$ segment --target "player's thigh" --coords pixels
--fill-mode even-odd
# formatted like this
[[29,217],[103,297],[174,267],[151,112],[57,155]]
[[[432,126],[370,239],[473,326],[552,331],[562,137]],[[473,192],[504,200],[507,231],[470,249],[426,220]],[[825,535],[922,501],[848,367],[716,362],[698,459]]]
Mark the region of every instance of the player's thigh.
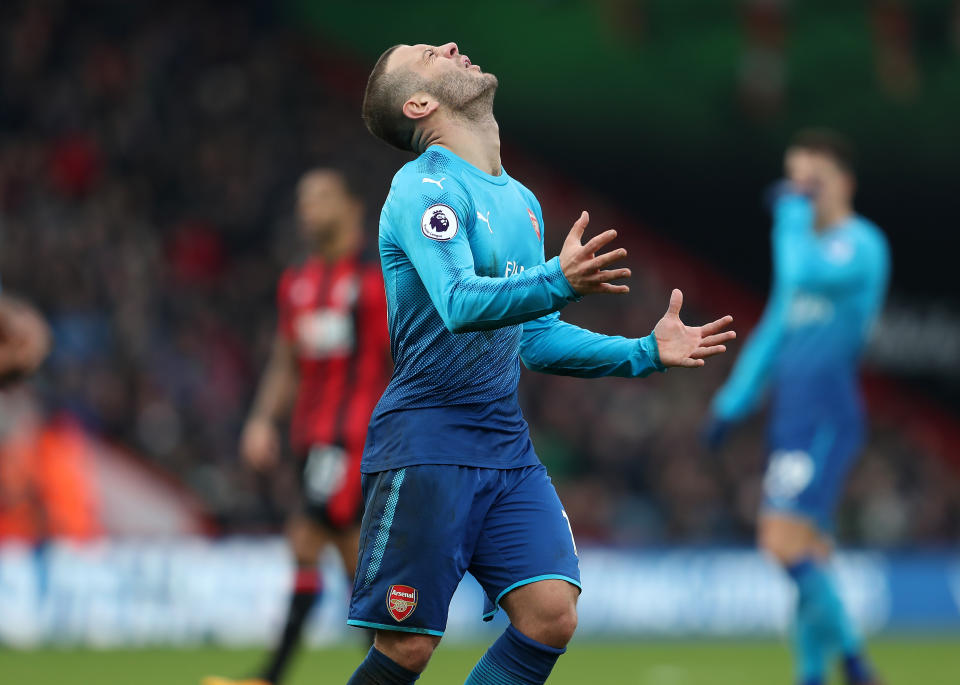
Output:
[[465,571],[474,546],[479,523],[473,513],[477,496],[478,472],[486,470],[452,466],[418,465],[364,476],[365,511],[362,526],[359,557],[348,621],[350,625],[375,629],[440,636],[445,628],[449,602]]
[[[806,520],[812,529],[828,536],[832,528],[832,517],[848,473],[858,453],[861,442],[861,429],[857,423],[829,419],[823,419],[776,426],[771,432],[772,448],[763,482],[764,494],[763,513],[767,515]],[[777,524],[772,524],[776,529],[782,528]]]
[[810,520],[799,516],[773,511],[768,511],[760,515],[758,527],[758,545],[782,564],[792,564],[816,553],[817,549],[819,533]]
[[502,490],[486,514],[469,569],[484,589],[486,596],[485,618],[491,618],[507,595],[525,586],[547,580],[553,580],[569,586],[574,595],[579,592],[580,580],[578,557],[569,520],[545,468],[539,465],[501,471]]
[[344,564],[345,571],[350,579],[354,579],[357,565],[359,548],[359,543],[361,532],[361,526],[358,524],[345,529],[333,532],[332,536],[333,542]]

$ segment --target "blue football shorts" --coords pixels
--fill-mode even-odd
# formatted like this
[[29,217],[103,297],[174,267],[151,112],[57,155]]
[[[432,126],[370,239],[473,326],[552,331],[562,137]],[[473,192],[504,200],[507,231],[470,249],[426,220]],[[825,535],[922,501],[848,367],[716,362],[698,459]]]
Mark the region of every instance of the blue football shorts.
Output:
[[863,445],[864,439],[863,421],[858,418],[838,416],[795,418],[771,421],[769,436],[771,449],[763,482],[764,497],[763,512],[792,515],[809,521],[822,532],[829,534],[833,531],[833,515],[850,471]]
[[510,469],[494,469],[447,465],[419,465],[363,475],[362,484],[365,508],[362,524],[359,561],[349,612],[348,625],[442,636],[445,629],[449,604],[465,572],[469,571],[479,582],[486,594],[485,621],[493,617],[503,596],[514,589],[539,580],[561,579],[581,588],[577,554],[569,521],[544,466],[538,465]]

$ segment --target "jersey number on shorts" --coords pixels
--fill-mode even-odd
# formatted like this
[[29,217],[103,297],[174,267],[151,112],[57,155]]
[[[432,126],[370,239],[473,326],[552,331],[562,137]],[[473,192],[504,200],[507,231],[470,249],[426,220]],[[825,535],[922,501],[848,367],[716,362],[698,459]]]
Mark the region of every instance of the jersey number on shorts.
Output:
[[790,500],[794,499],[808,487],[815,474],[815,466],[812,459],[808,453],[802,450],[778,450],[771,455],[770,462],[764,480],[764,488],[768,496],[773,499]]
[[348,463],[348,456],[345,450],[337,446],[321,445],[315,445],[309,452],[304,472],[305,476],[305,487],[309,500],[316,503],[324,502],[339,489],[347,473]]

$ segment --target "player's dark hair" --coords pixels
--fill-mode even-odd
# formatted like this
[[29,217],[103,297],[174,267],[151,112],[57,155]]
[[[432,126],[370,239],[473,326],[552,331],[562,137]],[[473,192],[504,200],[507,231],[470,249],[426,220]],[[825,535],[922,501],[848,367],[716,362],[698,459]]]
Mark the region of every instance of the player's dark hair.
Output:
[[305,169],[300,175],[296,187],[298,194],[305,180],[312,175],[317,174],[329,174],[337,178],[340,182],[348,195],[358,200],[362,198],[362,186],[359,181],[358,174],[349,168],[345,167],[321,166],[316,166]]
[[416,76],[407,69],[396,69],[387,74],[386,68],[389,58],[400,45],[395,45],[382,54],[371,71],[366,87],[362,107],[362,118],[369,131],[376,137],[399,149],[406,151],[413,151],[412,139],[414,132],[414,123],[403,114],[402,109],[404,103],[417,87]]
[[833,130],[824,128],[812,128],[799,131],[794,137],[791,143],[791,147],[796,147],[829,156],[841,168],[851,174],[855,173],[856,163],[854,147],[848,138]]

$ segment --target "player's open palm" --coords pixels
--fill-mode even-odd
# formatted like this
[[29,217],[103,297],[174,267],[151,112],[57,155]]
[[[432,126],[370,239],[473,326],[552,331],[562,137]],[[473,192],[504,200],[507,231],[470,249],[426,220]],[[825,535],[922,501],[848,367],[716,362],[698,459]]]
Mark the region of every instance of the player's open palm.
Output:
[[679,315],[683,299],[682,291],[674,289],[671,294],[669,305],[666,313],[654,328],[654,332],[661,362],[665,367],[684,367],[691,368],[704,366],[704,359],[725,352],[726,348],[724,343],[737,337],[735,331],[727,329],[734,319],[729,314],[711,323],[701,326],[688,326],[682,322]]
[[616,230],[608,230],[595,236],[584,244],[582,240],[586,228],[589,222],[589,213],[583,211],[566,238],[559,257],[562,270],[574,291],[580,295],[600,293],[629,293],[629,287],[625,285],[613,285],[611,281],[630,277],[631,273],[628,268],[608,269],[606,267],[624,258],[627,253],[625,249],[620,248],[597,255],[597,251],[615,239],[617,235]]

